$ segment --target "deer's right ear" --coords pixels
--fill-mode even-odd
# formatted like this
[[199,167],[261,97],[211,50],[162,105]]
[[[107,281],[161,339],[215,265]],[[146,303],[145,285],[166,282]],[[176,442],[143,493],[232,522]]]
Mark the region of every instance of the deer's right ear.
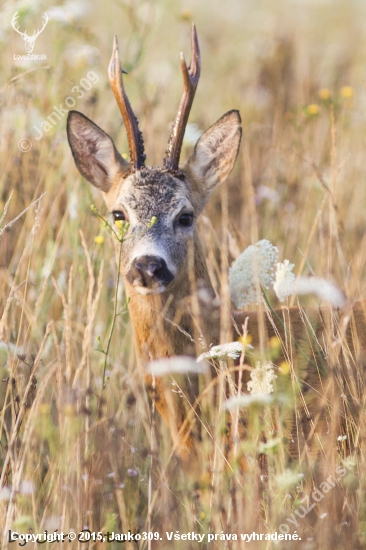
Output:
[[191,190],[197,211],[201,212],[213,190],[227,178],[231,171],[236,161],[242,134],[240,113],[236,110],[232,110],[224,115],[200,137],[196,145],[192,154],[181,168],[186,172],[191,184]]
[[118,173],[122,174],[128,171],[130,166],[128,162],[123,159],[116,149],[112,140],[108,135],[89,119],[77,111],[70,111],[67,120],[67,132],[69,144],[77,167],[81,174],[92,184],[104,192],[108,192],[112,184],[113,180]]

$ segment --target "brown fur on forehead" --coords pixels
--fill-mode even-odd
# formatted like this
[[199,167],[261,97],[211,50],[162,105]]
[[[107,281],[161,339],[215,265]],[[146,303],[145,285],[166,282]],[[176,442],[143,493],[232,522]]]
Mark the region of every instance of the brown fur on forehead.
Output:
[[139,171],[133,181],[126,198],[127,205],[132,209],[139,210],[142,215],[158,215],[166,211],[172,212],[180,205],[183,197],[189,199],[190,195],[189,190],[185,183],[162,169],[156,168],[146,168]]

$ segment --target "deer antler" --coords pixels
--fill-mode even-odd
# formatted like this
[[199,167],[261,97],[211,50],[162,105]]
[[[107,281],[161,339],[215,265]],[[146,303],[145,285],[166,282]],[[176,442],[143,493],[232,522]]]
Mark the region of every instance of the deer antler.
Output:
[[16,12],[13,16],[12,21],[12,26],[15,31],[19,33],[22,37],[27,36],[27,33],[19,30],[19,25],[17,28],[16,26],[19,13],[17,10]]
[[201,64],[200,50],[195,24],[192,25],[191,40],[192,59],[191,63],[187,66],[183,53],[181,53],[180,59],[184,85],[183,93],[176,118],[172,128],[164,161],[164,165],[167,170],[175,172],[178,170],[180,154],[185,130],[193,101],[200,76]]
[[49,18],[47,14],[48,13],[44,13],[43,15],[44,21],[43,26],[41,30],[34,31],[34,35],[31,38],[35,40],[44,29],[48,22]]
[[119,53],[117,37],[115,35],[112,55],[108,70],[109,79],[113,91],[121,112],[125,125],[127,133],[129,147],[131,171],[137,170],[144,166],[145,159],[143,138],[138,126],[138,121],[133,111],[130,103],[124,89],[123,82],[122,73],[127,74],[121,65]]

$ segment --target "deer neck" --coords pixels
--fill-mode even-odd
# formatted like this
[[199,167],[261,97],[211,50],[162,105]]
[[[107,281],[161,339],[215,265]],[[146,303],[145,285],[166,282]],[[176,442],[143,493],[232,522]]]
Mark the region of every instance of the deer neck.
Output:
[[160,358],[178,355],[196,355],[198,342],[204,340],[207,346],[215,340],[213,327],[212,302],[214,295],[201,245],[197,235],[195,235],[193,248],[194,252],[193,262],[194,266],[193,278],[186,267],[164,293],[145,295],[139,293],[126,281],[126,291],[129,298],[129,311],[134,330],[137,352],[139,357],[145,362]]

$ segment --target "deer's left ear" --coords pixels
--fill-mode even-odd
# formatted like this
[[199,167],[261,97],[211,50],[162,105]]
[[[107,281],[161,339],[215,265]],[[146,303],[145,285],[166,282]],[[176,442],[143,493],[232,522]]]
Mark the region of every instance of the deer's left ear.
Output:
[[187,180],[191,185],[191,189],[196,208],[201,212],[213,190],[227,178],[231,171],[235,163],[237,156],[242,134],[240,113],[236,110],[232,110],[224,115],[212,126],[203,134],[196,144],[193,152],[182,167],[187,176]]

